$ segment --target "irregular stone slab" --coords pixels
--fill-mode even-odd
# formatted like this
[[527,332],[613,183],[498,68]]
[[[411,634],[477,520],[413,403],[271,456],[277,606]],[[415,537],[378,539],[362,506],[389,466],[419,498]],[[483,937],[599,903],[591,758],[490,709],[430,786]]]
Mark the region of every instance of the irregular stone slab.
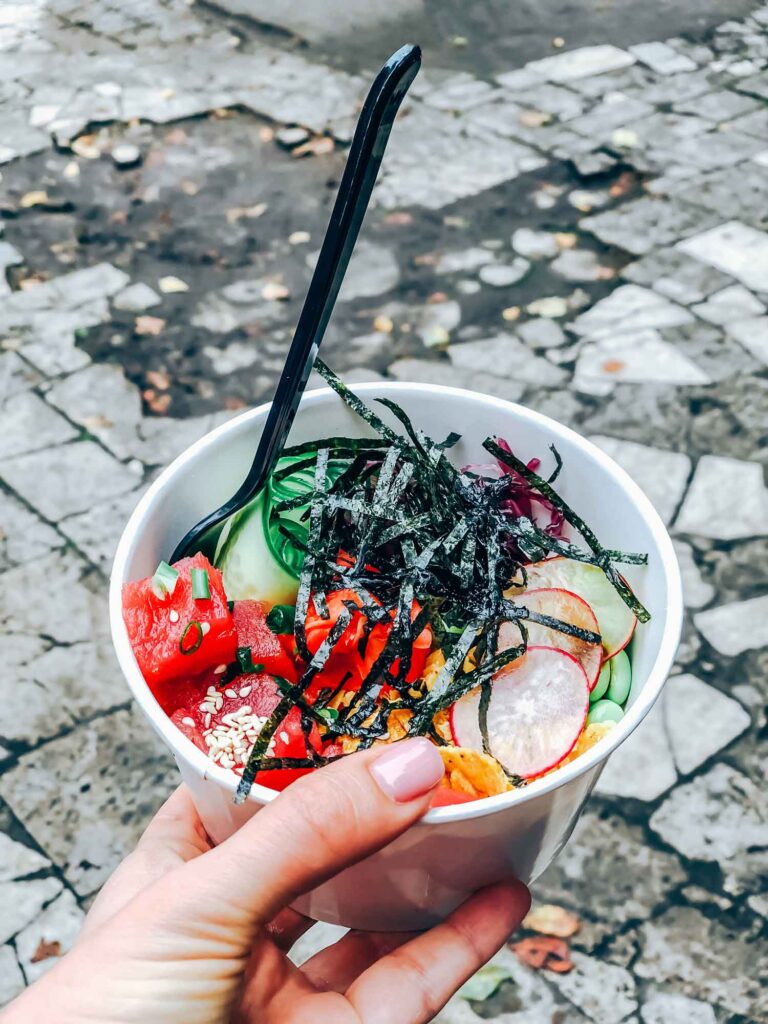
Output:
[[763,944],[749,940],[743,931],[734,929],[691,908],[673,907],[660,917],[641,926],[642,952],[634,968],[636,975],[662,985],[670,985],[675,992],[745,1015],[751,1020],[760,1020],[768,1011],[768,995],[762,983],[768,969],[768,958]]
[[[87,567],[71,550],[52,553],[9,570],[2,575],[3,586],[0,590],[0,629],[8,633],[30,634],[35,637],[43,635],[65,645],[105,636],[108,628],[105,598],[87,587]],[[17,595],[21,593],[35,593],[36,601],[19,602]]]
[[726,331],[729,337],[733,338],[747,351],[762,363],[768,366],[768,317],[764,316],[736,320],[726,324]]
[[677,247],[703,262],[730,274],[749,288],[758,291],[764,289],[768,267],[768,234],[736,221],[731,221],[678,242]]
[[644,1024],[716,1024],[714,1009],[706,1003],[672,992],[665,993],[656,991],[646,997],[641,1010],[641,1018]]
[[482,282],[493,287],[508,287],[516,283],[526,276],[530,268],[530,263],[522,257],[517,257],[510,264],[492,263],[480,268],[478,276]]
[[553,319],[537,318],[525,322],[518,327],[517,333],[530,347],[547,349],[560,346],[565,342],[566,337],[561,327]]
[[648,801],[655,800],[678,780],[673,757],[665,731],[664,714],[661,705],[658,701],[646,718],[629,738],[613,752],[597,783],[596,791],[604,795]]
[[631,201],[615,208],[582,219],[579,223],[580,229],[590,232],[606,244],[618,246],[626,251],[639,256],[650,252],[655,248],[676,242],[681,238],[717,222],[717,217],[710,211],[706,211],[669,199],[646,196]]
[[[0,779],[0,793],[37,841],[46,849],[78,893],[85,897],[98,889],[119,862],[132,849],[142,829],[178,781],[170,755],[136,708],[100,718],[26,755]],[[56,774],[49,771],[52,763],[57,765]]]
[[765,485],[762,466],[758,463],[739,460],[721,456],[705,455],[700,459],[675,526],[676,531],[721,540],[733,540],[768,534],[768,489]]
[[5,108],[0,115],[0,164],[5,164],[24,156],[29,156],[47,149],[50,144],[50,139],[45,132],[28,124],[25,111]]
[[58,527],[61,532],[76,544],[79,548],[105,575],[109,573],[119,539],[130,516],[146,488],[141,487],[105,503],[98,504],[79,515],[71,516],[59,522]]
[[692,859],[717,863],[725,875],[725,890],[735,895],[759,887],[760,874],[768,865],[768,796],[746,776],[725,764],[716,764],[709,772],[677,787],[650,818],[650,827],[681,854]]
[[567,973],[553,974],[551,981],[558,990],[587,1015],[596,1024],[617,1024],[639,1008],[635,982],[629,971],[623,968],[572,950],[571,956],[575,969]]
[[719,89],[708,94],[691,99],[687,98],[674,104],[674,109],[681,112],[694,114],[711,120],[717,123],[727,122],[758,107],[758,102],[751,97],[726,89]]
[[607,97],[586,113],[568,122],[568,129],[589,138],[594,146],[611,143],[613,139],[613,130],[632,124],[653,112],[653,107],[640,99],[620,93],[609,93]]
[[423,93],[419,97],[422,102],[437,109],[461,113],[487,101],[497,91],[488,83],[481,80],[466,72],[461,72],[450,77],[437,87]]
[[19,494],[49,520],[54,521],[84,510],[99,502],[134,489],[139,481],[141,470],[119,463],[93,442],[81,441],[5,460],[0,465],[0,476]]
[[568,82],[625,68],[635,63],[636,58],[632,54],[611,45],[605,44],[578,48],[525,64],[524,71],[552,82]]
[[400,279],[399,265],[392,251],[388,248],[362,240],[356,247],[338,297],[338,301],[348,301],[380,295],[393,289]]
[[678,772],[688,774],[730,743],[750,726],[752,720],[742,705],[694,676],[688,673],[674,676],[668,680],[663,693],[663,706],[665,711],[667,732]]
[[680,567],[683,585],[684,605],[690,609],[697,609],[703,607],[711,601],[716,592],[714,586],[704,580],[694,559],[693,550],[690,545],[683,541],[675,539],[673,543]]
[[25,981],[12,946],[6,945],[0,947],[0,1010],[22,992],[25,986]]
[[706,373],[654,330],[648,329],[636,333],[603,338],[599,341],[584,344],[578,355],[573,385],[576,389],[592,393],[607,393],[618,382],[636,383],[655,382],[673,385],[700,385],[709,383],[710,379]]
[[551,264],[552,271],[569,281],[597,281],[613,275],[611,269],[602,266],[597,254],[591,250],[581,249],[564,250]]
[[666,525],[671,521],[682,497],[691,471],[691,460],[685,453],[667,451],[601,435],[595,435],[589,438],[617,462],[648,495]]
[[448,348],[448,354],[454,366],[475,372],[506,377],[517,381],[537,384],[543,387],[561,385],[567,378],[565,371],[534,355],[529,348],[512,334],[499,334],[489,338],[453,345]]
[[50,861],[45,857],[32,848],[11,839],[7,834],[0,832],[0,882],[6,882],[16,880],[50,867]]
[[[85,916],[71,892],[65,891],[16,937],[17,954],[29,984],[31,984],[53,967],[58,961],[73,945],[81,929]],[[57,944],[59,952],[44,959],[36,959],[36,954],[42,943]]]
[[57,382],[47,394],[48,401],[97,438],[119,458],[127,458],[134,454],[139,446],[137,442],[137,429],[142,417],[141,400],[138,388],[126,379],[122,368],[113,364],[94,364]]
[[43,379],[40,373],[33,367],[20,358],[16,352],[12,351],[0,354],[0,399],[6,399],[29,389],[40,383]]
[[137,282],[124,289],[115,296],[113,303],[116,309],[132,312],[139,312],[162,303],[162,298],[149,286],[142,282]]
[[145,417],[140,426],[139,433],[142,443],[135,454],[147,464],[156,465],[168,464],[186,449],[206,434],[233,417],[234,412],[222,411],[222,412],[199,416],[183,420],[161,417]]
[[[601,815],[593,811],[587,811],[576,826],[572,839],[557,859],[535,884],[536,898],[575,908],[588,908],[589,915],[597,919],[608,934],[630,921],[646,919],[667,899],[672,890],[685,881],[685,874],[675,855],[650,847],[640,828],[629,824],[617,814]],[[616,872],[616,864],[623,864],[622,872]]]
[[395,361],[388,369],[389,374],[398,380],[403,381],[438,384],[472,390],[511,401],[518,401],[522,396],[525,387],[521,383],[486,372],[471,372],[445,361],[405,358]]
[[60,893],[63,887],[61,881],[55,878],[44,878],[35,880],[4,882],[0,883],[0,942],[4,943],[32,921],[39,914],[43,907]]
[[50,312],[36,313],[33,317],[29,328],[19,331],[24,357],[45,375],[52,376],[73,372],[92,362],[86,352],[77,347],[76,330],[90,327],[107,320],[109,315],[107,301],[100,299],[73,312],[56,313]]
[[435,274],[451,274],[460,273],[471,274],[477,271],[482,266],[495,262],[495,256],[490,250],[480,247],[471,247],[467,249],[445,252],[439,258],[434,268]]
[[204,346],[203,353],[207,356],[211,363],[213,371],[220,376],[225,376],[252,366],[262,358],[260,351],[250,342],[234,341],[224,347],[214,346]]
[[34,312],[59,312],[84,306],[96,300],[108,298],[122,289],[129,281],[128,275],[110,264],[102,263],[95,266],[72,272],[39,284],[32,288],[15,292],[3,302],[0,312],[0,330],[31,324]]
[[664,328],[692,322],[693,317],[687,310],[657,294],[653,290],[632,284],[620,286],[581,315],[570,326],[577,335],[595,340],[606,337],[610,338],[619,333],[631,333],[635,335],[643,328]]
[[542,167],[547,161],[531,149],[513,140],[489,136],[487,132],[473,136],[462,132],[462,119],[443,112],[414,106],[398,123],[398,131],[392,133],[386,160],[374,192],[376,202],[387,209],[413,205],[436,209],[470,195],[475,195],[521,174]]
[[[729,165],[702,173],[696,173],[667,187],[667,191],[674,191],[675,197],[685,203],[701,207],[717,215],[717,224],[727,220],[735,220],[750,224],[756,228],[765,228],[768,221],[766,206],[768,195],[768,184],[764,170],[759,166],[761,154],[752,152],[749,162],[739,162],[738,171]],[[731,132],[714,133],[721,145],[730,143]],[[738,190],[733,188],[733,179],[737,174],[739,182]],[[729,151],[739,157],[739,146]],[[754,145],[757,140],[751,140],[750,145]]]
[[755,316],[765,312],[765,307],[751,292],[739,285],[733,285],[711,295],[705,302],[692,307],[692,312],[701,318],[713,324],[725,325],[732,321]]
[[694,616],[695,625],[710,644],[723,655],[734,658],[746,651],[768,646],[768,594],[744,601],[720,605],[702,612]]
[[56,412],[38,395],[28,390],[15,395],[4,402],[0,408],[0,460],[68,442],[77,436],[77,432],[70,423]]
[[649,286],[659,293],[679,303],[686,304],[701,302],[709,295],[732,284],[732,279],[714,268],[705,265],[674,248],[666,248],[651,253],[621,269],[620,276],[637,284]]
[[513,234],[511,240],[512,246],[519,255],[534,260],[553,257],[558,254],[559,248],[554,234],[546,231],[538,231],[528,228],[519,228]]
[[50,526],[25,507],[14,496],[0,491],[0,572],[11,567],[39,557],[64,544],[64,539]]
[[679,53],[670,46],[662,42],[651,42],[634,45],[628,48],[631,54],[658,74],[667,75],[696,70],[697,66],[695,62],[688,57]]

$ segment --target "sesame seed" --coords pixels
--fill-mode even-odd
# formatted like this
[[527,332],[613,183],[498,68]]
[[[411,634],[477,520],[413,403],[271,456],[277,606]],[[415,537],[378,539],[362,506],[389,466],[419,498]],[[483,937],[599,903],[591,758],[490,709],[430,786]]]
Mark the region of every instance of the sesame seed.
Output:
[[211,722],[211,714],[210,712],[206,714],[205,719],[205,727],[207,728],[210,726]]
[[194,719],[188,716],[182,717],[182,723],[188,726],[193,727],[195,724]]
[[220,664],[213,670],[214,674],[218,675],[222,674],[226,672],[227,666],[226,664]]
[[280,733],[280,738],[282,742],[288,744],[290,740],[289,734],[283,729]]
[[241,688],[239,692],[239,697],[243,698],[247,697],[250,693],[253,687],[249,685]]
[[230,698],[235,698],[238,696],[236,692],[236,691],[231,688],[227,688],[224,692],[227,697]]
[[175,609],[171,609],[169,614],[170,622],[175,623],[179,621],[179,613]]
[[201,622],[201,632],[203,636],[207,635],[210,631],[210,623],[206,622]]

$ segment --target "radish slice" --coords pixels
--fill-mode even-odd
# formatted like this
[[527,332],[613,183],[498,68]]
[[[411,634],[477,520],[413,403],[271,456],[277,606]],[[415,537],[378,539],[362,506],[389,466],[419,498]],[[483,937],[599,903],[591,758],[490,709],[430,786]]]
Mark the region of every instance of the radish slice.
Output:
[[[548,647],[529,647],[527,653],[497,675],[493,681],[487,719],[490,752],[508,773],[530,779],[555,767],[570,753],[583,729],[588,710],[589,689],[586,674],[578,661],[568,653]],[[482,739],[479,724],[480,692],[478,688],[456,702],[451,709],[451,730],[457,745],[482,751]]]
[[[557,557],[526,566],[527,590],[546,588],[562,588],[578,595],[590,606],[598,622],[606,657],[610,658],[628,645],[634,631],[637,620],[634,614],[624,603],[599,567],[562,557]],[[510,596],[515,596],[515,588],[511,588]]]
[[[579,596],[569,591],[557,588],[528,589],[513,600],[515,604],[591,632],[599,633],[598,622],[590,606]],[[555,648],[569,653],[579,661],[587,676],[590,690],[595,687],[603,659],[603,650],[600,644],[589,643],[584,640],[543,625],[524,619],[529,646],[542,646]],[[520,643],[520,632],[515,622],[504,622],[500,629],[498,650],[505,650]]]

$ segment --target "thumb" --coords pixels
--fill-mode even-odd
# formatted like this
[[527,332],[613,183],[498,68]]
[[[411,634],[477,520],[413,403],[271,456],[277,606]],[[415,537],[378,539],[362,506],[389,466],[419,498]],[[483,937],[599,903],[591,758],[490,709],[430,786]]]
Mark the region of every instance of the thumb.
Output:
[[391,842],[427,811],[433,789],[444,775],[443,761],[436,746],[425,738],[412,738],[381,748],[356,753],[298,780],[219,847],[179,869],[185,881],[182,891],[194,894],[188,908],[198,922],[210,909],[219,923],[225,915],[247,943],[255,930],[302,893]]

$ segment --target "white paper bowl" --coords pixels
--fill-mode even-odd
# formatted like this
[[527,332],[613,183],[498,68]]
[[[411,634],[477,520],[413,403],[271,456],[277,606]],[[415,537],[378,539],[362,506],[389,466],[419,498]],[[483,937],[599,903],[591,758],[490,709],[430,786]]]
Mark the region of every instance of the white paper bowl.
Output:
[[[654,617],[637,629],[631,648],[633,683],[628,713],[604,740],[564,768],[521,789],[480,801],[435,809],[394,843],[301,898],[296,907],[316,919],[357,928],[391,930],[423,928],[443,917],[477,888],[513,874],[527,883],[539,876],[565,844],[608,756],[641,722],[657,698],[672,665],[681,630],[682,592],[678,565],[668,533],[648,498],[621,468],[596,446],[553,420],[512,403],[460,389],[409,383],[377,383],[358,386],[355,391],[370,404],[377,395],[396,400],[428,434],[440,439],[453,430],[464,434],[451,456],[458,465],[489,460],[480,443],[489,435],[503,436],[521,458],[548,457],[548,445],[555,443],[565,465],[558,482],[559,492],[595,531],[605,546],[649,553],[649,566],[621,568]],[[216,429],[179,456],[161,475],[138,504],[121,538],[112,571],[110,601],[112,637],[121,668],[139,707],[170,748],[211,838],[220,843],[277,793],[256,784],[242,808],[232,803],[238,777],[212,762],[168,720],[143,679],[132,652],[121,613],[122,584],[150,575],[190,526],[234,493],[251,461],[269,406],[263,404]],[[331,435],[365,435],[371,432],[328,388],[305,394],[291,434],[292,444]]]

